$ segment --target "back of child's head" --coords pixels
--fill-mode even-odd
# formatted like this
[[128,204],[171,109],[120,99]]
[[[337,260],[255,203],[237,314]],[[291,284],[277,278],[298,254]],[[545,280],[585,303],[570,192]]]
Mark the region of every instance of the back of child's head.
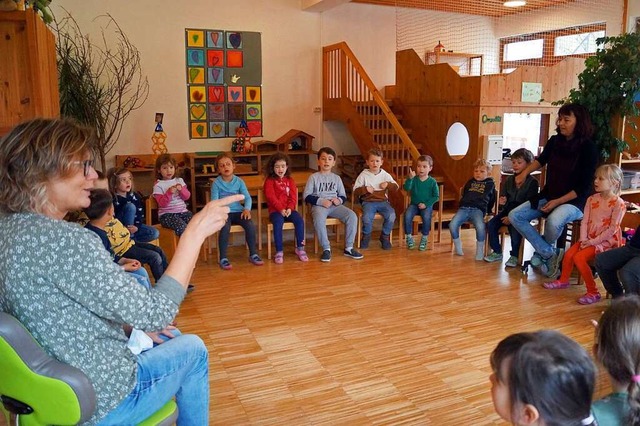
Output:
[[276,178],[278,177],[274,170],[276,163],[280,161],[284,161],[287,167],[284,176],[290,176],[290,168],[289,166],[291,161],[288,155],[283,152],[277,152],[270,157],[265,168],[265,175],[269,177]]
[[640,424],[640,296],[630,296],[614,300],[609,308],[603,313],[597,328],[596,345],[594,349],[596,358],[605,368],[613,380],[622,385],[628,385],[628,400],[630,408],[627,424],[636,425]]
[[165,153],[158,156],[155,163],[155,170],[156,176],[158,179],[162,179],[162,176],[160,172],[162,165],[166,164],[170,164],[173,165],[177,172],[178,165],[176,160],[169,153]]
[[226,158],[231,160],[233,164],[234,162],[235,164],[235,160],[232,153],[230,152],[222,152],[216,156],[215,161],[216,169],[219,165],[219,162],[224,159]]
[[[119,184],[120,177],[128,173],[132,178],[132,173],[128,168],[124,167],[114,167],[109,169],[107,173],[109,190],[114,194],[116,194]],[[133,185],[132,188],[133,191]]]
[[510,155],[511,159],[520,159],[524,160],[527,164],[529,164],[534,160],[534,156],[533,153],[529,150],[525,148],[519,148]]
[[317,154],[317,158],[321,158],[320,157],[323,153],[333,156],[333,159],[337,159],[336,152],[332,148],[328,147],[323,147],[319,149]]
[[111,208],[113,204],[112,195],[108,190],[104,189],[92,189],[90,192],[90,205],[83,210],[87,216],[89,220],[93,220],[98,219],[104,216],[107,211]]
[[383,158],[383,151],[377,148],[373,148],[368,151],[367,159],[371,157],[372,156]]
[[433,159],[431,156],[427,155],[421,155],[417,158],[416,163],[422,162],[426,162],[432,169],[433,165]]
[[[506,383],[509,391],[511,422],[518,425],[527,406],[534,407],[544,426],[588,426],[594,423],[590,410],[595,381],[595,368],[588,354],[578,343],[556,331],[550,330],[542,330],[531,333],[520,333],[509,336],[499,343],[491,356],[491,364],[498,381]],[[507,363],[506,372],[502,369],[503,363]]]
[[489,174],[492,170],[492,165],[490,164],[488,160],[482,159],[477,159],[473,164],[473,166],[474,170],[478,168],[485,168]]
[[621,191],[621,188],[624,177],[623,178],[623,173],[619,166],[612,164],[603,164],[596,169],[595,175],[604,179],[609,180],[611,186],[611,190],[615,195],[619,195]]

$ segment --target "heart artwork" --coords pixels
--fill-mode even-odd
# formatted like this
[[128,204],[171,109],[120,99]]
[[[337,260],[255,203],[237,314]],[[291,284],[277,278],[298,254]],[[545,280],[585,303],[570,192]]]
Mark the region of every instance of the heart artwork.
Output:
[[213,32],[212,34],[211,32],[211,36],[214,46],[218,46],[219,35],[221,35],[217,32]]
[[194,82],[198,76],[200,74],[201,70],[196,68],[190,68],[189,70],[190,82]]
[[241,35],[238,33],[231,33],[229,36],[229,41],[232,47],[236,49],[240,47],[242,40]]
[[220,62],[220,58],[218,56],[214,56],[212,59],[212,66],[216,66]]
[[222,125],[218,124],[214,124],[213,126],[213,130],[215,134],[219,134],[222,130]]
[[193,63],[199,63],[199,56],[198,51],[192,51],[191,54],[191,58]]
[[250,100],[255,100],[257,93],[258,92],[254,89],[251,89],[250,88],[249,93]]
[[197,134],[200,136],[203,136],[205,128],[203,125],[197,125],[195,129]]
[[192,95],[193,99],[197,102],[200,102],[203,98],[204,94],[198,90],[194,90]]
[[199,35],[198,34],[194,34],[192,37],[194,44],[196,44],[199,39]]
[[206,111],[206,109],[204,105],[191,105],[190,109],[191,115],[193,119],[198,120],[202,119],[205,115]]
[[223,89],[219,87],[214,87],[213,90],[213,96],[214,94],[213,100],[214,102],[218,102],[222,101],[223,97]]
[[251,108],[248,108],[247,112],[250,117],[257,117],[259,114],[259,109],[254,107],[249,107]]
[[238,91],[233,91],[232,89],[231,94],[231,96],[234,101],[237,101],[240,95],[240,92]]

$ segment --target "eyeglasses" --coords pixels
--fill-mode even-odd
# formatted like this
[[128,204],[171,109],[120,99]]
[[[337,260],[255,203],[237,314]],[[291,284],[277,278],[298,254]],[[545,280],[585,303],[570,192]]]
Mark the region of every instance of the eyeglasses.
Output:
[[84,160],[72,161],[71,164],[74,165],[82,166],[84,175],[86,177],[90,174],[94,164],[94,160],[90,159],[86,160]]

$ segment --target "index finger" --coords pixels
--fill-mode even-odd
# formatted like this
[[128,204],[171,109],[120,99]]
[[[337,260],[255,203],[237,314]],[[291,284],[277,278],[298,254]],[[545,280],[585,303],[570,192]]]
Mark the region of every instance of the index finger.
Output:
[[244,195],[240,194],[236,194],[219,199],[210,201],[215,206],[226,206],[230,204],[235,202],[239,202],[244,200]]

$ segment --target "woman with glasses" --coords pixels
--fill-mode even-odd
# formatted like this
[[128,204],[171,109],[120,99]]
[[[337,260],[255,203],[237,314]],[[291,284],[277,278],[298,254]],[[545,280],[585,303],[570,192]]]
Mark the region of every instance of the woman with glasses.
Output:
[[90,422],[104,424],[137,424],[156,411],[175,395],[179,411],[178,424],[208,425],[209,397],[207,350],[202,341],[195,335],[182,335],[136,356],[128,349],[124,327],[132,326],[143,331],[153,332],[161,330],[171,323],[185,294],[201,245],[206,238],[224,225],[229,210],[226,206],[240,197],[231,197],[210,203],[193,218],[179,243],[174,256],[165,273],[153,289],[147,290],[116,265],[93,234],[77,225],[61,220],[67,212],[88,207],[90,200],[89,195],[97,175],[93,168],[92,153],[96,146],[93,132],[67,119],[37,119],[18,125],[0,140],[0,309],[16,317],[50,355],[83,371],[91,381],[96,392],[97,408]]

